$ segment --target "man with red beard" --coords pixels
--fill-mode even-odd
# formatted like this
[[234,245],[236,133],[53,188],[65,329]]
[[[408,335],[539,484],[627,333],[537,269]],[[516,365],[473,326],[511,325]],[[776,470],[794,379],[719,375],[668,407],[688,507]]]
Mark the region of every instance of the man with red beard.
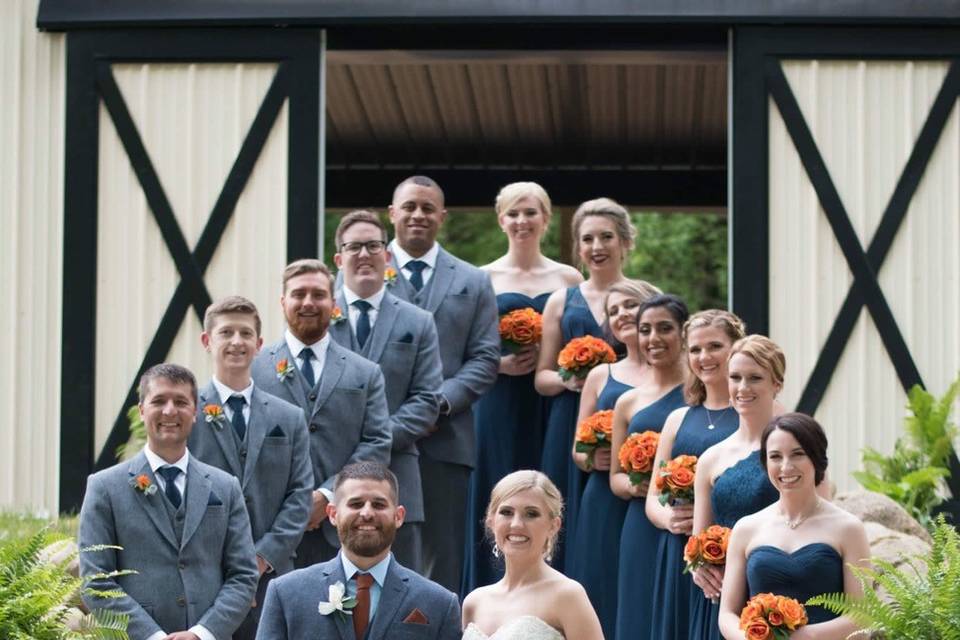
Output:
[[344,317],[334,304],[332,276],[326,266],[317,259],[302,259],[292,263],[284,269],[281,303],[288,329],[280,340],[261,351],[252,364],[252,377],[258,387],[302,408],[308,424],[311,460],[315,486],[311,513],[306,532],[297,550],[296,567],[303,567],[334,558],[340,545],[335,531],[327,520],[327,506],[332,501],[334,477],[347,464],[360,461],[389,462],[392,441],[382,372],[378,366],[332,341],[328,332],[329,323],[343,321]]
[[363,462],[347,466],[336,476],[335,501],[326,507],[329,519],[336,527],[341,543],[340,553],[332,560],[282,576],[269,584],[257,636],[257,640],[281,640],[302,638],[375,640],[404,637],[438,640],[459,640],[461,636],[460,604],[454,594],[400,565],[389,552],[397,530],[403,524],[405,509],[398,503],[397,479],[386,466],[378,463]]

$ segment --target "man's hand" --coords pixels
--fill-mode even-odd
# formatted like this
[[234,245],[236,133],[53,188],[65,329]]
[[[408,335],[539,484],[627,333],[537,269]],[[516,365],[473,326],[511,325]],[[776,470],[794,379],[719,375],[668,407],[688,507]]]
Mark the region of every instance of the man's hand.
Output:
[[257,555],[256,558],[258,569],[259,575],[261,576],[268,571],[270,567],[266,561],[261,556]]
[[314,490],[313,495],[313,505],[311,515],[306,528],[310,532],[320,527],[327,516],[326,509],[328,503],[327,499],[322,492],[318,490]]
[[167,635],[163,640],[200,640],[199,636],[191,632],[187,631],[182,631]]

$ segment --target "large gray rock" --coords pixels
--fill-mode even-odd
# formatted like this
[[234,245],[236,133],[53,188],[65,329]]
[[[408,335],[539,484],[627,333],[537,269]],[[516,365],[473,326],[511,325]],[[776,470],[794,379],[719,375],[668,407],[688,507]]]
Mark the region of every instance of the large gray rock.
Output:
[[930,544],[921,538],[891,529],[881,524],[867,521],[864,525],[871,550],[872,559],[880,559],[890,563],[898,569],[908,573],[920,572],[925,574],[927,569],[925,563],[918,557],[925,556],[930,550]]
[[856,516],[865,523],[871,522],[879,524],[890,530],[903,533],[922,540],[928,544],[932,543],[932,539],[926,529],[910,516],[903,507],[888,497],[877,493],[866,491],[852,491],[841,493],[835,496],[833,503]]

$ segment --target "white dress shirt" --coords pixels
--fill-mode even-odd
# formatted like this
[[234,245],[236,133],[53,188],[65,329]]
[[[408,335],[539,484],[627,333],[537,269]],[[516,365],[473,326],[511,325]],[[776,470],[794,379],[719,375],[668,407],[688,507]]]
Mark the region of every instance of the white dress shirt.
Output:
[[435,270],[440,247],[439,243],[435,242],[431,248],[424,255],[419,258],[414,258],[404,251],[395,240],[390,243],[390,251],[406,277],[409,280],[413,272],[405,266],[412,260],[418,260],[425,263],[428,266],[421,271],[424,286],[426,286]]
[[374,326],[379,313],[379,309],[386,291],[381,287],[377,293],[367,298],[362,298],[355,293],[344,284],[342,289],[346,303],[348,307],[348,317],[355,336],[357,329],[357,325],[360,315],[360,311],[353,303],[358,300],[363,300],[370,304],[371,308],[368,311],[371,331]]
[[304,359],[299,355],[304,348],[308,347],[314,352],[314,359],[310,364],[314,374],[314,380],[318,381],[322,374],[330,341],[329,332],[325,333],[321,340],[311,345],[306,345],[293,335],[289,328],[285,332],[285,337],[286,343],[291,353],[294,357],[300,370],[302,371],[305,363]]
[[242,390],[235,390],[227,386],[214,376],[212,378],[213,384],[218,394],[223,408],[228,420],[232,422],[233,416],[233,410],[226,400],[235,395],[240,395],[244,397],[245,401],[243,409],[243,415],[245,424],[249,424],[252,399],[252,393],[254,385],[252,377],[248,386]]

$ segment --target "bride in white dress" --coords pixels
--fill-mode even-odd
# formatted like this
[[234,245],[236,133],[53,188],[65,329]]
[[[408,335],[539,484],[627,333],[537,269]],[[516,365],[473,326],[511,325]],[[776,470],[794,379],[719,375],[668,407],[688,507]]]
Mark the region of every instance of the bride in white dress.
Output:
[[501,555],[505,563],[505,575],[498,583],[473,590],[463,602],[464,640],[604,640],[600,624],[583,587],[548,565],[561,525],[562,498],[554,484],[541,472],[526,470],[512,473],[500,480],[492,491],[486,514],[487,533],[493,540],[495,554]]

